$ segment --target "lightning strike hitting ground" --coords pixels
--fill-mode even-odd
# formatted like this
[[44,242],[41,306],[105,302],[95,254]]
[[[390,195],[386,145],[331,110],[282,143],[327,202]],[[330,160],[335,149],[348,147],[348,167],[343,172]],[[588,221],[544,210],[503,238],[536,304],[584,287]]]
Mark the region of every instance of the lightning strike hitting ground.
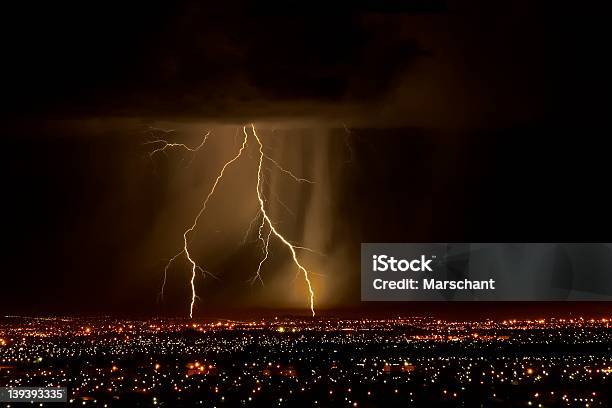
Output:
[[[253,134],[259,146],[259,162],[257,176],[257,184],[256,189],[262,215],[263,218],[272,232],[290,251],[294,262],[298,268],[303,274],[308,287],[310,298],[310,307],[313,317],[315,316],[314,305],[314,293],[308,270],[301,265],[297,257],[296,251],[296,247],[292,244],[282,235],[276,230],[265,209],[265,205],[262,192],[261,193],[262,167],[264,156],[263,145],[256,132],[254,125],[251,125]],[[247,136],[246,127],[242,128]],[[266,252],[266,258],[267,256],[267,250]]]
[[261,268],[262,266],[268,258],[269,252],[269,243],[272,232],[272,230],[270,229],[265,240],[260,234],[260,240],[262,241],[263,245],[262,249],[264,253],[264,257],[260,261],[258,265],[256,273],[250,280],[251,284],[255,282],[255,280],[259,280],[263,287],[264,283],[261,274]]
[[[264,153],[264,146],[253,125],[251,125],[252,136],[257,143],[259,156],[258,161],[256,191],[259,207],[256,216],[251,222],[243,240],[245,242],[255,221],[262,217],[258,229],[258,238],[262,245],[262,252],[263,256],[259,263],[255,275],[249,280],[253,284],[257,279],[263,284],[261,273],[262,266],[268,258],[270,240],[273,234],[290,252],[293,262],[303,276],[308,288],[310,312],[315,316],[314,303],[315,295],[309,272],[299,261],[296,250],[306,250],[314,253],[318,252],[308,248],[291,243],[275,227],[265,207],[266,200],[262,191],[263,187],[264,177],[262,172],[264,160],[271,162],[275,167],[298,183],[306,183],[313,184],[314,182],[308,179],[298,177],[283,167],[275,160]],[[206,196],[199,211],[195,217],[191,225],[183,234],[183,248],[168,261],[164,269],[164,277],[161,289],[160,296],[163,298],[169,268],[177,258],[184,254],[191,267],[191,275],[190,284],[191,288],[190,317],[192,319],[195,303],[199,298],[196,293],[195,280],[198,271],[205,275],[216,277],[199,266],[190,253],[189,242],[189,236],[197,227],[200,219],[206,210],[208,202],[214,194],[217,187],[224,175],[226,169],[240,158],[248,143],[250,136],[245,125],[243,127],[244,138],[238,152],[222,166],[210,190]],[[151,157],[158,153],[162,153],[171,148],[181,148],[193,153],[198,152],[205,144],[211,132],[207,132],[199,146],[190,147],[182,143],[171,143],[159,138],[147,143],[162,145],[149,153]],[[264,234],[266,227],[268,232]]]

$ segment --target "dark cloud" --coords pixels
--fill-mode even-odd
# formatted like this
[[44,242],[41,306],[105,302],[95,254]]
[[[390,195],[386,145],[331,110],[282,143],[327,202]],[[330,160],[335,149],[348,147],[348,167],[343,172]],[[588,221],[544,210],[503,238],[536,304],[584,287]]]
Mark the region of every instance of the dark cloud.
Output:
[[[588,117],[602,114],[601,106],[595,98],[600,82],[607,77],[607,66],[596,60],[605,46],[600,23],[587,21],[569,6],[527,1],[506,2],[421,0],[409,1],[384,0],[352,2],[350,8],[341,3],[284,1],[259,2],[230,0],[222,2],[102,2],[20,5],[5,9],[6,20],[2,27],[3,61],[1,69],[3,115],[56,118],[122,116],[162,119],[196,119],[241,121],[269,117],[296,117],[332,118],[365,125],[453,126],[464,127],[503,126],[548,118]],[[579,29],[568,30],[564,21],[574,21]]]
[[229,2],[220,3],[181,3],[112,4],[102,2],[77,5],[49,5],[15,12],[15,18],[5,33],[18,40],[10,46],[5,66],[5,98],[11,101],[11,110],[15,113],[51,113],[67,115],[225,116],[243,108],[247,113],[258,112],[257,104],[266,104],[269,114],[284,114],[289,102],[315,103],[326,102],[360,103],[382,97],[414,60],[426,54],[415,41],[401,33],[401,24],[370,24],[368,15],[393,10],[405,15],[444,11],[443,3],[433,1],[402,4],[398,2],[363,2],[350,9],[325,3],[271,2],[262,7],[259,2]]

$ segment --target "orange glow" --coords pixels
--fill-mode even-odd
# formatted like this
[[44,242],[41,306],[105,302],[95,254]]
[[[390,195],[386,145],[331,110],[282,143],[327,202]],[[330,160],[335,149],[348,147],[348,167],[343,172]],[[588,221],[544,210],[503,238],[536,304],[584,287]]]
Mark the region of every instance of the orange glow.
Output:
[[[311,180],[298,177],[290,171],[282,167],[277,161],[265,154],[262,140],[258,135],[253,124],[251,124],[251,136],[247,131],[246,125],[242,128],[244,136],[240,147],[233,157],[224,163],[202,203],[199,211],[195,216],[191,224],[183,233],[183,246],[181,250],[168,260],[164,269],[164,278],[160,294],[163,299],[167,275],[170,266],[181,256],[185,256],[191,267],[191,277],[190,281],[191,293],[191,299],[189,311],[189,317],[193,318],[195,303],[199,299],[196,293],[195,280],[198,272],[215,277],[197,264],[190,251],[189,239],[198,226],[200,218],[205,214],[208,204],[224,176],[226,169],[239,159],[247,147],[248,143],[251,138],[255,140],[258,153],[257,181],[255,191],[259,206],[257,218],[261,216],[261,221],[258,231],[258,235],[261,242],[265,256],[260,260],[255,274],[251,281],[259,280],[263,284],[261,276],[261,268],[268,258],[268,253],[270,238],[277,238],[289,251],[294,264],[303,276],[308,290],[310,311],[315,317],[314,303],[315,293],[310,277],[310,272],[301,264],[297,254],[298,250],[312,250],[292,243],[282,235],[272,221],[265,204],[267,200],[263,192],[264,176],[263,178],[264,160],[271,162],[277,169],[297,182],[313,184]],[[151,157],[170,148],[182,148],[194,153],[204,146],[209,133],[207,133],[200,145],[193,148],[180,143],[171,143],[162,139],[151,141],[161,146],[149,153]],[[266,227],[268,231],[264,238],[263,231]]]

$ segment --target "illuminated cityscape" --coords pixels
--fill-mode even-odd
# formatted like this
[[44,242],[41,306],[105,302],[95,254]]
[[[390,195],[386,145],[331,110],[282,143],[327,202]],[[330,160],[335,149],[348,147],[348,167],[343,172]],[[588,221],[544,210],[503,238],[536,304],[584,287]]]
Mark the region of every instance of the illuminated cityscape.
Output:
[[285,317],[247,321],[226,320],[204,321],[176,319],[122,320],[111,318],[35,318],[7,316],[0,320],[0,386],[60,386],[69,388],[69,403],[75,406],[122,406],[138,404],[149,406],[375,406],[391,405],[418,406],[432,402],[444,406],[528,406],[609,407],[612,379],[612,332],[609,318],[597,318],[485,321],[447,321],[424,317],[397,317],[393,319],[360,319]]

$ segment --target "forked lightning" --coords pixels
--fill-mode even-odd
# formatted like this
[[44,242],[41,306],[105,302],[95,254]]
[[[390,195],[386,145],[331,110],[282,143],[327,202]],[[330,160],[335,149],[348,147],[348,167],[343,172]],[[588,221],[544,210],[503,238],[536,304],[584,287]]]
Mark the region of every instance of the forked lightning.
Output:
[[[261,222],[258,228],[258,238],[262,245],[262,257],[258,264],[255,274],[251,279],[252,283],[258,280],[263,284],[261,270],[269,255],[269,249],[270,239],[274,236],[287,248],[296,267],[303,276],[308,289],[310,312],[315,316],[314,304],[315,300],[315,294],[309,271],[299,260],[297,250],[305,250],[312,251],[311,249],[293,244],[282,235],[274,224],[266,207],[266,201],[263,191],[263,184],[264,178],[263,171],[265,159],[271,163],[283,173],[299,183],[314,183],[311,180],[299,177],[283,167],[275,160],[265,154],[263,142],[257,134],[255,126],[251,124],[251,135],[247,130],[247,126],[241,127],[244,137],[237,153],[222,166],[192,223],[183,233],[183,248],[169,260],[164,269],[164,277],[160,294],[163,296],[169,269],[175,260],[184,255],[190,265],[191,271],[190,285],[191,289],[191,294],[189,314],[192,319],[197,297],[195,283],[197,272],[213,276],[198,264],[190,250],[190,236],[198,226],[198,222],[205,212],[209,202],[222,179],[227,168],[239,159],[249,144],[250,138],[255,140],[258,153],[257,180],[255,187],[256,196],[258,204],[258,213],[249,227],[261,216]],[[191,147],[181,143],[171,143],[163,139],[157,139],[146,143],[159,145],[160,146],[149,153],[151,157],[158,153],[163,153],[172,148],[180,148],[196,154],[204,146],[211,132],[207,132],[199,146]]]

